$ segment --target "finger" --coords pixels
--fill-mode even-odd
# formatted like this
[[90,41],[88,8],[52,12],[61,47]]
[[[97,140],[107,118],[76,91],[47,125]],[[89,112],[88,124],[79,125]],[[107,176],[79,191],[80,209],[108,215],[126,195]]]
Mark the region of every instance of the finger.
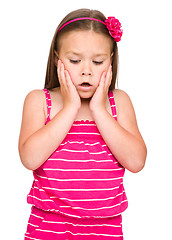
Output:
[[103,87],[105,82],[106,76],[106,72],[103,72],[99,82],[99,86],[102,86]]
[[71,79],[69,72],[66,70],[64,70],[64,72],[66,80],[67,85],[70,86],[74,85]]
[[65,71],[64,65],[61,61],[60,70],[61,77],[63,82],[65,83],[65,75],[64,71]]
[[61,60],[58,62],[58,74],[60,85],[63,85],[63,87],[66,83],[64,71],[64,65]]
[[57,63],[57,73],[59,73],[60,69],[61,62],[60,58]]
[[58,78],[60,85],[62,84],[61,81],[61,77],[60,70],[61,62],[62,61],[58,60],[57,68],[57,72]]
[[108,88],[110,86],[112,78],[112,66],[110,63],[110,65],[107,72],[106,77],[105,84]]

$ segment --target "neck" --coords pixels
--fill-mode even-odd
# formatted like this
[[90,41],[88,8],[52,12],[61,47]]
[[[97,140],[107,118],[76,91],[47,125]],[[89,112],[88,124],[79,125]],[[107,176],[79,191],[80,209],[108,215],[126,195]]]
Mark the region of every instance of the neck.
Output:
[[88,99],[84,98],[81,98],[81,108],[80,108],[76,119],[88,119],[92,120],[92,115],[90,111],[89,105],[91,97],[90,99],[86,98]]
[[91,98],[81,98],[81,104],[85,105],[89,105]]

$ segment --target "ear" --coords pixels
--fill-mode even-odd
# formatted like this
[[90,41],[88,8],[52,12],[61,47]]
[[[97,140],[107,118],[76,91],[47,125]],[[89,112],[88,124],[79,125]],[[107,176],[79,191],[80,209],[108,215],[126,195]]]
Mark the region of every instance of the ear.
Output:
[[58,55],[57,51],[55,50],[54,51],[55,64],[57,68],[59,58]]

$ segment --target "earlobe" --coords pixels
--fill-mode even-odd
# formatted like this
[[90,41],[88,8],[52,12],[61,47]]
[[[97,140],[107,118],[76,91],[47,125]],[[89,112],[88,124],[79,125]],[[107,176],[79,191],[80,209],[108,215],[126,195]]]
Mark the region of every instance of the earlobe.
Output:
[[59,58],[58,55],[57,51],[55,49],[54,54],[55,64],[57,68]]

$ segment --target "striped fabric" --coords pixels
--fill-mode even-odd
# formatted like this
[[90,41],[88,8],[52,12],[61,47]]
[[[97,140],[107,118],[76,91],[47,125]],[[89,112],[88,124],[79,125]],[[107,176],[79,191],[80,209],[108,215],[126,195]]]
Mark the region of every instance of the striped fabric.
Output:
[[46,212],[32,206],[32,211],[30,216],[26,234],[25,235],[25,240],[33,239],[36,240],[123,240],[122,225],[122,219],[121,215],[111,218],[102,218],[92,219],[94,218],[88,219],[80,218],[80,219],[68,217],[61,214],[55,214],[50,212]]
[[[81,219],[99,219],[113,217],[120,215],[127,207],[128,204],[123,184],[124,169],[118,162],[112,154],[101,136],[99,131],[94,121],[86,120],[82,120],[78,121],[74,121],[73,125],[63,141],[53,154],[50,156],[44,164],[33,172],[34,176],[34,181],[31,190],[27,197],[28,204],[31,204],[37,208],[59,215]],[[51,100],[48,90],[44,89],[47,103],[47,120],[46,125],[50,120]],[[116,109],[112,90],[109,93],[109,99],[114,119],[117,120]]]

